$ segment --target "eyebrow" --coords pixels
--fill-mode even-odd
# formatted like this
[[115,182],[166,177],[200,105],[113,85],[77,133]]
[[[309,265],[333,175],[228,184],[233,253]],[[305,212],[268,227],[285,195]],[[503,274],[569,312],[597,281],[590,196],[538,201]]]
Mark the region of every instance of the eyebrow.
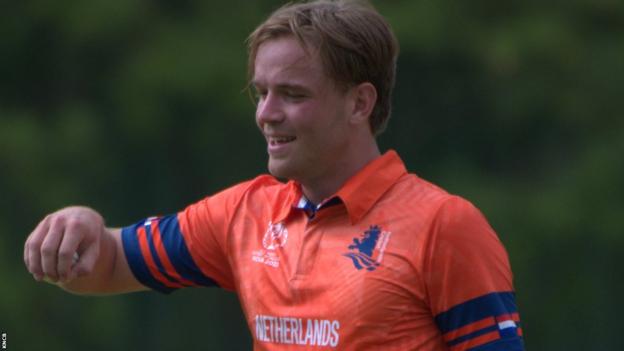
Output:
[[[289,89],[295,90],[310,91],[311,89],[301,84],[293,83],[279,83],[275,85],[275,88],[279,90],[291,90]],[[254,80],[250,83],[254,88],[263,87],[264,87],[264,85],[258,81]]]

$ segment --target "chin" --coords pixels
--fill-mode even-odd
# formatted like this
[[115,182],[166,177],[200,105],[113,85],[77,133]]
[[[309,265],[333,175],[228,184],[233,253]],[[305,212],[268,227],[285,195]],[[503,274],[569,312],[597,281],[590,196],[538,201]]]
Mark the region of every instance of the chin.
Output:
[[290,163],[285,160],[277,160],[269,158],[268,165],[268,170],[270,174],[277,178],[290,180],[295,178],[295,173],[293,167]]
[[287,167],[280,160],[276,160],[269,158],[268,165],[268,170],[270,174],[277,178],[287,178],[288,176]]

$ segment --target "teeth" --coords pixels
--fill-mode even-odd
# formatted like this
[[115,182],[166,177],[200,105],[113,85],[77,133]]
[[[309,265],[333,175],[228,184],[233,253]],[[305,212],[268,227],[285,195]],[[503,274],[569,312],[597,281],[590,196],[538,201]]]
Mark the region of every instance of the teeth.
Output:
[[285,143],[290,142],[296,139],[294,138],[296,137],[274,137],[270,140],[274,143]]

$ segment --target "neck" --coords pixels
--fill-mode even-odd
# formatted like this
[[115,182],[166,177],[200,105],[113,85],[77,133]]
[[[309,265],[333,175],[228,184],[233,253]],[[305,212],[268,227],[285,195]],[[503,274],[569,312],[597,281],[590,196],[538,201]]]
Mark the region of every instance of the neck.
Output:
[[342,187],[345,182],[356,174],[369,163],[381,155],[381,154],[375,141],[364,148],[358,148],[353,150],[355,156],[343,158],[343,161],[331,167],[332,171],[320,175],[313,179],[309,179],[301,180],[302,190],[307,199],[313,203],[318,204],[333,195]]

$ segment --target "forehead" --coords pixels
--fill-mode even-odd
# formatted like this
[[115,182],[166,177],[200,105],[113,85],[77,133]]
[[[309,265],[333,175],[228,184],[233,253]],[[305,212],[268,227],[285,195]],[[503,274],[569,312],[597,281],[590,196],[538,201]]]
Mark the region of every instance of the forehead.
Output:
[[291,81],[295,81],[298,83],[318,83],[325,79],[325,75],[320,58],[317,52],[311,48],[306,52],[296,39],[290,36],[265,41],[259,46],[255,60],[253,81],[255,85],[260,84],[264,85],[274,83],[283,83]]

